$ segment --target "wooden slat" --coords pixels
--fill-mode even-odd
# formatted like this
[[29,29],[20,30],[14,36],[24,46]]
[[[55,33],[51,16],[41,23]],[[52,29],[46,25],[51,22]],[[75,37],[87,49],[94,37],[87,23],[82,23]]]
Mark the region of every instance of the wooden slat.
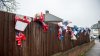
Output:
[[4,25],[5,19],[4,21],[5,17],[4,19],[5,15],[4,16],[5,13],[4,12],[0,12],[0,56],[4,56],[4,52],[3,54],[4,50],[3,51],[4,47]]

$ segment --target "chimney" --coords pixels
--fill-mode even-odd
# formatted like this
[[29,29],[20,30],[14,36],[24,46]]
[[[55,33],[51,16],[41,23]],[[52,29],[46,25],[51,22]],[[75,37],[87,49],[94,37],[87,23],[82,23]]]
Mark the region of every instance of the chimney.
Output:
[[46,12],[46,14],[50,12],[47,10],[46,10],[45,14]]

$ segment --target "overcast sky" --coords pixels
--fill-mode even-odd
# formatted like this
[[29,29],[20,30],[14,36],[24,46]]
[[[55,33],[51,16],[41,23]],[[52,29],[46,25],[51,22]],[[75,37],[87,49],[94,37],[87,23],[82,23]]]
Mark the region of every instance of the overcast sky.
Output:
[[19,8],[16,13],[18,14],[25,15],[33,17],[36,13],[41,12],[43,12],[44,14],[45,10],[49,10],[50,13],[61,18],[65,20],[69,20],[73,22],[73,24],[80,26],[87,27],[89,27],[94,24],[98,22],[99,19],[100,21],[100,0],[15,0],[19,3],[20,3],[18,7],[19,7]]

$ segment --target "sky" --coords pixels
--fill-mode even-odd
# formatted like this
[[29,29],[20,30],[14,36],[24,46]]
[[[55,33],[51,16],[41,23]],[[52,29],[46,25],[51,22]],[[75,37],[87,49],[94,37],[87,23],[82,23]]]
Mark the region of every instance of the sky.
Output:
[[56,16],[65,20],[69,20],[72,21],[73,24],[78,26],[81,27],[90,27],[94,24],[98,22],[99,19],[100,21],[100,0],[16,0],[19,4],[18,3],[18,8],[16,12],[15,13],[28,16],[34,17],[36,13],[43,12],[44,14],[47,9],[51,14],[52,14]]

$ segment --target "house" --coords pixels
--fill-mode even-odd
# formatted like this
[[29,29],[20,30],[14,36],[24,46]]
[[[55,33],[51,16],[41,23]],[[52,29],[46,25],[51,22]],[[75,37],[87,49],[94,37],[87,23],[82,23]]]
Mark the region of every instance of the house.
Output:
[[99,19],[98,23],[97,23],[93,25],[92,24],[91,30],[92,34],[96,35],[100,35],[100,21]]
[[55,24],[59,22],[62,22],[64,20],[54,15],[49,13],[49,11],[46,11],[44,17],[45,15],[45,20],[44,21],[46,22],[55,23]]

